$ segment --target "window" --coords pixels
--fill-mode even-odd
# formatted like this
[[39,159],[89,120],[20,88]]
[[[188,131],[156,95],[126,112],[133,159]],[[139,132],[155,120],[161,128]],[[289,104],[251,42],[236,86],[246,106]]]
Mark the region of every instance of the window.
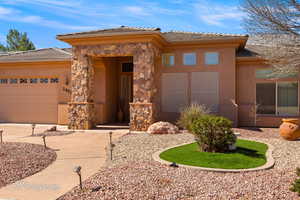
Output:
[[20,84],[22,84],[27,83],[27,79],[25,78],[20,78]]
[[175,64],[175,58],[174,54],[170,54],[171,53],[167,54],[163,54],[162,57],[162,62],[164,66],[174,66]]
[[219,53],[217,52],[209,52],[205,53],[205,64],[208,65],[215,65],[219,64]]
[[257,110],[257,114],[275,114],[276,112],[276,83],[257,83],[256,86],[256,102],[258,106]]
[[191,96],[190,101],[191,99],[191,103],[196,103],[200,105],[204,105],[208,107],[211,112],[216,113],[218,112],[219,108],[219,76],[218,72],[192,72],[191,75],[191,90],[190,92]]
[[41,78],[40,81],[40,83],[48,83],[48,78]]
[[196,53],[184,53],[183,56],[183,61],[184,65],[196,65]]
[[0,79],[0,84],[7,84],[8,83],[8,79]]
[[298,82],[280,82],[276,83],[256,83],[256,101],[258,105],[257,114],[265,114],[288,115],[298,115]]
[[188,105],[188,74],[186,73],[163,73],[162,76],[162,110],[163,112],[178,113],[180,112],[180,110]]
[[38,79],[36,78],[31,78],[30,81],[30,83],[37,83],[38,81]]
[[50,81],[52,83],[58,83],[59,81],[59,79],[57,78],[51,78]]
[[280,115],[297,115],[298,113],[298,83],[296,82],[282,82],[277,84],[277,113]]
[[133,72],[133,67],[134,67],[133,63],[122,63],[122,72]]
[[279,78],[297,78],[298,76],[298,72],[292,72],[278,73],[274,72],[274,69],[270,68],[266,68],[264,69],[257,69],[255,73],[256,78],[260,79],[264,79]]
[[18,79],[10,79],[10,84],[17,84],[18,83]]

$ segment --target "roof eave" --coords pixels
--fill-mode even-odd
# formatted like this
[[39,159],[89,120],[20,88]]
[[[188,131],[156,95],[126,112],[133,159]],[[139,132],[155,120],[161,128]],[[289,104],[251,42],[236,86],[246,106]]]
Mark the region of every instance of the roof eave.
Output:
[[71,58],[67,58],[65,59],[45,59],[29,60],[18,60],[2,61],[0,59],[0,64],[11,63],[28,63],[43,62],[66,62],[71,61]]
[[160,34],[160,32],[156,31],[134,31],[130,32],[125,32],[107,33],[97,33],[77,34],[67,34],[57,35],[56,38],[63,41],[66,39],[77,39],[86,38],[103,37],[115,36],[130,35],[143,35],[156,34]]

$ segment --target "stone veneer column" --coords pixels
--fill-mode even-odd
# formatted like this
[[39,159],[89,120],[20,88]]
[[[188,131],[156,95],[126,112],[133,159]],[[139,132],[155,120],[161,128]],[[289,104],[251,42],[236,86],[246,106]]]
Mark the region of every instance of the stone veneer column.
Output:
[[136,51],[133,57],[134,66],[133,83],[133,103],[130,104],[130,116],[131,130],[141,131],[145,131],[151,124],[155,122],[156,116],[156,107],[153,102],[156,91],[154,82],[155,60],[158,51],[154,45],[147,43],[142,43],[137,46]]
[[73,57],[71,69],[71,90],[72,92],[71,97],[71,101],[69,104],[69,129],[91,129],[94,125],[94,96],[93,92],[94,82],[94,71],[91,60],[89,56],[83,54],[78,47],[73,47],[74,49],[73,53]]

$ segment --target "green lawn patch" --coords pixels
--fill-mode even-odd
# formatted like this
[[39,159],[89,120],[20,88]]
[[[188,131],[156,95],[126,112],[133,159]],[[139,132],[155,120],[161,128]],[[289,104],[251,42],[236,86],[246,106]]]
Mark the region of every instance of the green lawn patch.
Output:
[[238,149],[232,152],[222,153],[216,153],[200,152],[197,143],[188,144],[170,149],[161,153],[159,157],[166,161],[175,162],[181,164],[195,166],[210,168],[235,169],[245,169],[258,167],[264,165],[266,162],[266,157],[265,155],[268,148],[267,144],[246,140],[238,139],[236,145]]

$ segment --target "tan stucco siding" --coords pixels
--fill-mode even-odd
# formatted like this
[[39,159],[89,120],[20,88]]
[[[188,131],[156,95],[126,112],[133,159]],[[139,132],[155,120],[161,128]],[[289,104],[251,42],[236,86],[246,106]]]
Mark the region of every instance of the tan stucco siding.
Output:
[[[161,82],[162,74],[167,73],[187,73],[188,77],[188,95],[189,103],[191,103],[191,74],[194,72],[217,72],[219,79],[219,85],[218,89],[219,95],[219,110],[218,114],[227,117],[233,121],[237,126],[237,108],[235,104],[236,98],[236,77],[235,79],[236,72],[235,49],[234,47],[224,47],[222,48],[213,47],[209,48],[195,48],[177,49],[165,51],[165,53],[175,53],[175,66],[165,67],[167,66],[162,66],[161,61],[158,61],[157,66],[157,73],[156,78],[158,81],[157,85],[158,87],[158,102],[160,111],[162,111],[162,102],[161,97],[163,96],[161,87],[162,83]],[[205,52],[219,52],[219,64],[215,65],[205,65],[204,58]],[[197,64],[194,66],[183,66],[183,53],[189,53],[192,52],[197,52]],[[159,118],[163,120],[169,120],[174,121],[178,119],[179,113],[174,113],[160,112]]]

